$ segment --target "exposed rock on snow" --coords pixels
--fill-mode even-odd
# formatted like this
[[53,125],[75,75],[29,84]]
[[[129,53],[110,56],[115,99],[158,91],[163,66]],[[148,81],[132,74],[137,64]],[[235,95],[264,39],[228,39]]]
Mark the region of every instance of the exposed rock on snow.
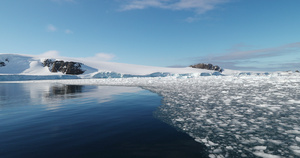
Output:
[[217,71],[221,72],[224,70],[222,68],[217,65],[213,66],[215,65],[209,64],[199,63],[201,64],[192,65],[189,67],[195,68],[204,69]]
[[0,67],[6,66],[5,65],[5,63],[4,62],[0,62]]
[[9,60],[10,59],[6,58],[5,61],[1,61],[0,59],[0,67],[4,67],[6,65],[5,62],[7,62],[8,64]]
[[86,70],[82,70],[81,67],[84,64],[77,62],[72,62],[58,61],[54,61],[50,59],[46,59],[43,63],[44,68],[45,67],[49,67],[50,72],[61,72],[65,74],[75,75],[79,75],[84,73],[85,71]]
[[2,63],[0,67],[0,73],[1,75],[6,74],[19,74],[23,72],[29,68],[30,68],[30,62],[32,61],[32,57],[20,55],[8,54],[0,54],[0,62]]

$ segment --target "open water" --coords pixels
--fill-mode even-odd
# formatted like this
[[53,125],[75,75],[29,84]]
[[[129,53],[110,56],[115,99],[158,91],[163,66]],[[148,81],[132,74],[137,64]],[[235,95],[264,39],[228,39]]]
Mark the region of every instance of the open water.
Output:
[[161,121],[154,114],[161,104],[161,97],[154,93],[136,87],[94,86],[65,85],[61,84],[31,83],[23,84],[19,83],[9,84],[0,83],[0,158],[28,157],[32,158],[37,157],[99,157],[103,158],[146,157],[165,158],[170,157],[174,158],[179,157],[195,157],[199,158],[204,157],[209,157],[205,146],[197,142],[192,138]]

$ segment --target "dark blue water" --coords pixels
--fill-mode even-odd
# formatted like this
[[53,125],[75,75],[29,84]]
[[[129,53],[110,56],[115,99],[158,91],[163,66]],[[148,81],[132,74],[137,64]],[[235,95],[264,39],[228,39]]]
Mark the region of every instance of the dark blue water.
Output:
[[180,132],[159,120],[153,117],[153,113],[161,103],[161,97],[156,94],[150,92],[139,88],[127,87],[78,86],[74,85],[38,84],[0,84],[0,158],[21,157],[97,157],[106,158],[141,157],[181,157],[207,157],[207,153],[204,146],[196,142],[191,138],[185,134]]

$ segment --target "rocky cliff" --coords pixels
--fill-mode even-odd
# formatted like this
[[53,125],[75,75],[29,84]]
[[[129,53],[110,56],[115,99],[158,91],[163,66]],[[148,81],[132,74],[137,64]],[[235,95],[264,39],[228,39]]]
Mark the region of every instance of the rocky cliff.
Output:
[[191,65],[190,67],[194,68],[205,69],[210,70],[214,70],[220,72],[224,71],[223,70],[222,68],[216,65],[215,66],[211,64],[207,64],[201,63],[199,64]]
[[50,59],[46,59],[45,61],[44,59],[43,66],[45,67],[49,67],[49,71],[54,73],[57,72],[61,72],[65,74],[75,75],[79,75],[84,73],[85,71],[86,70],[82,70],[81,67],[83,64],[78,62],[74,62],[70,61],[71,62],[67,62],[60,60],[62,61],[55,61]]

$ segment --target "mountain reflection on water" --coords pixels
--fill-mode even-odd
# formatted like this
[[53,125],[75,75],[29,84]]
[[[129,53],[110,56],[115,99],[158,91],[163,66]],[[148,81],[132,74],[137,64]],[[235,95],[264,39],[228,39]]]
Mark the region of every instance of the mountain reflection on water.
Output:
[[55,86],[51,86],[50,89],[49,93],[44,97],[55,97],[60,96],[69,97],[73,98],[71,97],[78,97],[78,95],[67,95],[69,94],[78,93],[82,93],[84,86],[80,85],[53,85]]
[[172,127],[153,117],[153,113],[161,103],[161,97],[156,94],[140,88],[134,87],[102,86],[83,86],[56,84],[48,84],[41,83],[37,84],[0,84],[0,96],[1,100],[0,107],[0,158],[19,157],[43,158],[52,157],[92,157],[117,158],[148,157],[163,158],[167,157],[178,158],[185,157],[194,158],[207,158],[208,154],[205,146],[196,142],[189,136],[176,130]]
[[97,99],[99,103],[107,102],[112,100],[114,95],[118,95],[124,93],[133,93],[143,90],[136,87],[121,87],[99,86],[72,85],[49,83],[31,83],[27,84],[15,83],[9,84],[0,84],[0,107],[11,106],[16,106],[15,102],[21,99],[24,104],[18,104],[18,106],[23,105],[28,105],[24,103],[32,105],[39,105],[41,104],[46,105],[46,110],[52,110],[60,108],[61,102],[66,99],[87,98],[92,98]]
[[[91,87],[87,87],[80,85],[74,85],[52,84],[48,83],[22,84],[17,84],[13,83],[15,84],[0,84],[0,108],[3,107],[7,107],[16,106],[16,102],[20,100],[22,100],[23,104],[18,104],[18,106],[31,105],[45,104],[47,106],[56,107],[55,109],[59,107],[60,103],[59,102],[65,99],[82,97],[81,93],[85,91],[85,89],[90,88],[91,90]],[[55,108],[51,108],[49,109],[53,109]]]

